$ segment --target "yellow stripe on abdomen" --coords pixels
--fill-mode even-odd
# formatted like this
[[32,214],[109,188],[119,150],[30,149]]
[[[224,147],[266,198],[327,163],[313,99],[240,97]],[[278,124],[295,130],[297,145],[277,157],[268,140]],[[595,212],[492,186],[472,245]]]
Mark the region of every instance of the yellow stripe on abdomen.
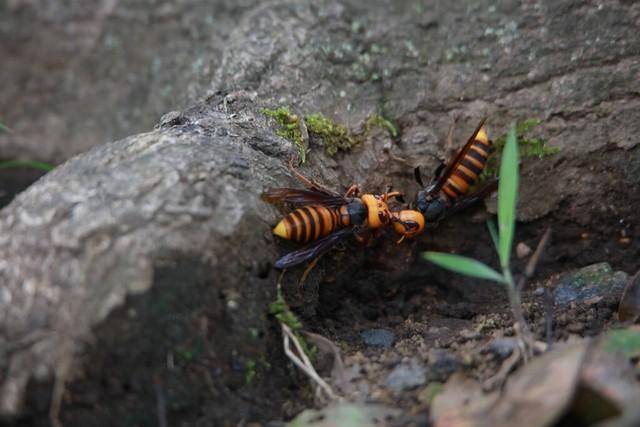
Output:
[[334,209],[323,206],[306,206],[301,208],[296,209],[284,217],[273,229],[273,233],[282,238],[298,242],[306,242],[318,239],[328,235],[343,225],[340,223],[338,209]]

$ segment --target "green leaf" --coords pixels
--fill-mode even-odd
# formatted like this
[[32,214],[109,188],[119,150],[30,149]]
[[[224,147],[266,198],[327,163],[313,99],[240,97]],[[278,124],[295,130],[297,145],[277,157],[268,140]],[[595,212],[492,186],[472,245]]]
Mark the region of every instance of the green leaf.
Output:
[[17,168],[21,167],[37,169],[45,171],[51,171],[55,166],[47,163],[35,161],[27,160],[9,160],[0,162],[0,169],[11,168]]
[[518,149],[517,142],[515,125],[512,125],[507,137],[506,144],[502,155],[500,169],[498,195],[498,214],[499,236],[499,255],[501,266],[503,270],[508,268],[514,233],[518,187],[519,169]]
[[604,341],[604,349],[611,352],[615,352],[616,351],[621,352],[630,358],[640,357],[640,329],[635,328],[631,328],[627,329],[610,330],[605,336]]
[[499,238],[497,230],[494,221],[491,219],[487,219],[486,223],[489,230],[490,235],[495,247],[497,252],[499,253],[500,249],[499,242]]
[[482,263],[473,259],[453,254],[434,252],[424,252],[423,257],[427,260],[441,267],[464,275],[491,280],[501,283],[505,283],[504,277],[494,270]]

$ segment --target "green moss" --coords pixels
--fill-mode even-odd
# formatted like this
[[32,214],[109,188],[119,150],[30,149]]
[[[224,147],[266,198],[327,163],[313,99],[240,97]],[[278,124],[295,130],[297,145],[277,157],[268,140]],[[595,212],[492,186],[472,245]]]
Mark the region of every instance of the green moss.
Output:
[[276,134],[293,142],[298,149],[301,163],[306,162],[306,154],[307,148],[305,147],[300,126],[300,118],[296,114],[292,113],[288,107],[284,106],[275,109],[262,108],[261,112],[276,121],[280,127]]
[[423,403],[431,405],[436,396],[442,392],[444,388],[443,384],[439,382],[430,382],[418,395],[418,400]]
[[[304,117],[304,124],[309,134],[310,139],[313,143],[324,147],[327,155],[333,156],[340,151],[347,151],[363,141],[363,133],[355,134],[346,127],[326,117],[320,113],[312,113]],[[301,128],[300,117],[295,114],[285,105],[276,109],[262,108],[262,113],[276,121],[280,127],[276,134],[295,143],[299,150],[300,157],[302,162],[306,161],[307,148],[304,144]],[[399,135],[398,127],[390,120],[375,112],[365,121],[364,133],[369,132],[372,128],[377,127],[385,129],[393,139]]]
[[269,361],[263,355],[259,360],[260,365],[266,370],[268,371],[271,370],[272,367]]
[[[521,159],[535,157],[540,159],[559,153],[561,148],[547,146],[546,141],[540,138],[528,135],[530,131],[542,122],[538,119],[528,119],[521,122],[516,123],[516,133],[518,141],[519,154]],[[506,142],[506,134],[494,139],[494,155],[492,155],[480,177],[480,182],[496,176],[499,168],[499,162],[498,160]]]
[[308,345],[308,344],[300,332],[302,328],[302,323],[291,310],[285,300],[279,288],[278,288],[276,300],[269,305],[269,313],[275,317],[279,322],[288,326],[293,332],[299,341],[304,352],[313,360],[317,351],[317,347]]
[[259,332],[257,328],[248,328],[249,336],[252,340],[256,340],[259,336]]
[[[557,147],[550,147],[546,145],[546,141],[540,138],[534,137],[529,137],[528,133],[542,122],[538,119],[529,119],[516,123],[516,133],[518,140],[520,157],[523,158],[536,157],[541,158],[556,154],[561,150]],[[498,138],[494,142],[494,148],[500,153],[506,142],[506,134]]]
[[249,385],[260,375],[267,371],[271,371],[271,365],[266,359],[264,354],[257,359],[246,359],[244,366],[244,370],[245,384]]
[[255,378],[257,374],[257,364],[255,360],[251,359],[250,359],[246,361],[245,366],[245,383],[247,384],[251,384]]
[[0,123],[0,134],[5,133],[12,133],[11,129],[5,125],[1,122]]
[[314,113],[305,117],[305,122],[311,138],[314,137],[314,141],[325,147],[326,155],[333,156],[340,150],[346,151],[361,142],[359,138],[355,137],[345,126],[338,124],[319,113]]
[[368,118],[365,124],[365,131],[370,131],[374,127],[378,127],[387,130],[389,134],[392,138],[396,138],[399,134],[398,128],[391,120],[387,119],[379,113],[374,113]]
[[279,322],[284,324],[290,327],[293,331],[297,331],[302,328],[302,324],[295,314],[291,311],[282,294],[278,289],[276,300],[272,302],[269,306],[269,313],[275,317]]
[[188,363],[194,360],[195,356],[195,355],[193,351],[189,349],[176,349],[175,352],[176,358],[180,361],[184,363]]

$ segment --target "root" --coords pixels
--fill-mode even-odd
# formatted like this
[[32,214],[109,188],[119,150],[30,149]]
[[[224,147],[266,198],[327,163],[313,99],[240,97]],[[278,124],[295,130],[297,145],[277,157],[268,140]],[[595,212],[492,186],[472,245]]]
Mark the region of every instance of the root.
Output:
[[536,355],[544,353],[548,348],[546,343],[539,341],[533,341],[525,348],[522,341],[519,337],[517,340],[517,345],[513,347],[512,354],[504,361],[496,374],[483,383],[483,391],[488,392],[498,388],[502,389],[506,382],[510,373],[513,372],[521,360],[525,363],[528,361],[526,351],[530,351],[531,353]]
[[[313,366],[311,362],[303,350],[299,341],[289,326],[281,324],[283,335],[283,345],[285,353],[290,360],[300,369],[306,374],[315,386],[316,395],[319,399],[327,401],[336,400],[338,397],[333,391],[330,385],[321,378]],[[292,341],[296,349],[297,355],[292,350],[290,344]]]

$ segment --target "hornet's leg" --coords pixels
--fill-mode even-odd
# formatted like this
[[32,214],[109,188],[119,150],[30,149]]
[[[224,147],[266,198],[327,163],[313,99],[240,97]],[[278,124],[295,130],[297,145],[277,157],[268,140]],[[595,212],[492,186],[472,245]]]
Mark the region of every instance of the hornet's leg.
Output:
[[372,234],[370,229],[366,228],[361,228],[356,226],[355,228],[354,226],[354,236],[355,238],[359,243],[367,245],[371,239],[372,238]]
[[344,196],[346,198],[355,197],[359,194],[360,190],[358,185],[356,184],[352,184],[347,190]]
[[322,254],[321,255],[315,258],[308,264],[303,273],[298,283],[299,288],[302,288],[309,275],[312,270],[316,265]]
[[315,189],[320,191],[330,193],[334,193],[322,185],[308,178],[303,175],[297,170],[293,164],[293,156],[289,161],[289,169],[294,175],[306,188],[311,189]]
[[457,122],[459,118],[459,114],[455,113],[453,116],[447,135],[445,150],[449,159],[453,157],[456,152],[456,148],[454,147],[453,136],[454,130]]
[[399,192],[395,191],[397,192],[388,192],[383,194],[382,196],[382,200],[386,203],[388,199],[394,197],[398,198],[402,198],[403,197],[403,193]]

